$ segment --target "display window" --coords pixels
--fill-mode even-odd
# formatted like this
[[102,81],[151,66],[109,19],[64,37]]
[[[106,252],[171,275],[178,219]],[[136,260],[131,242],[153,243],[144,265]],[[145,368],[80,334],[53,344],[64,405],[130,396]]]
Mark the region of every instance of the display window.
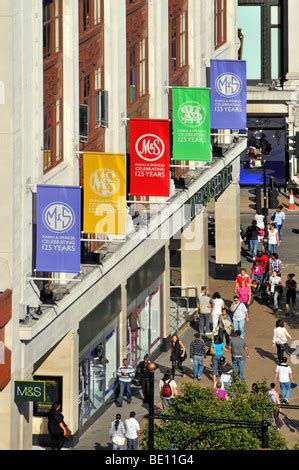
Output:
[[135,306],[128,316],[127,325],[127,356],[131,365],[135,368],[138,363],[147,353],[151,354],[159,347],[161,340],[161,327],[162,309],[161,292],[162,286],[160,285],[146,296],[142,302]]
[[95,341],[92,347],[81,356],[79,366],[79,429],[82,429],[89,420],[101,407],[110,396],[113,390],[116,378],[117,364],[117,329],[115,325],[107,334],[100,334]]

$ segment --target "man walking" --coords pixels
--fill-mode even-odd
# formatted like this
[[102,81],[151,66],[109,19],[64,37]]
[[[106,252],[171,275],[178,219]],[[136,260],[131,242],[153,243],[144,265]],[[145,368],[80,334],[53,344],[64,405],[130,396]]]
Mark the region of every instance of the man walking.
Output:
[[143,398],[143,403],[148,403],[149,401],[150,373],[147,366],[150,362],[150,358],[148,354],[147,353],[144,357],[143,361],[139,362],[137,366],[136,373],[140,378],[140,382],[144,399]]
[[125,391],[127,395],[127,402],[131,404],[131,384],[133,377],[134,379],[135,372],[134,368],[128,363],[128,359],[124,358],[126,359],[123,359],[123,365],[122,365],[118,368],[117,375],[119,379],[120,389],[119,398],[118,396],[117,405],[118,407],[122,407],[123,398]]
[[234,370],[237,370],[240,380],[245,380],[244,373],[245,364],[245,360],[249,358],[249,351],[247,345],[245,341],[241,336],[241,330],[236,330],[234,335],[231,339],[230,345],[229,347],[231,351],[232,355],[232,365]]
[[208,294],[208,291],[206,287],[202,293],[202,295],[197,298],[197,307],[199,315],[199,332],[202,336],[205,332],[206,335],[211,335],[210,322],[211,324],[211,312],[212,304],[213,304],[212,300]]
[[239,297],[240,296],[235,295],[234,300],[230,308],[231,313],[232,311],[233,317],[233,323],[235,331],[240,329],[241,333],[241,337],[244,338],[245,336],[245,320],[249,321],[248,311],[246,305],[242,302],[240,302]]
[[140,426],[138,422],[135,418],[136,414],[133,410],[130,413],[130,418],[126,420],[125,419],[125,424],[127,443],[127,450],[138,450],[138,439],[140,428]]
[[279,205],[274,213],[271,218],[274,224],[276,229],[278,229],[279,235],[279,239],[281,242],[282,238],[282,228],[284,224],[285,218],[285,214],[283,211],[283,206],[281,205]]
[[190,358],[191,362],[193,365],[193,369],[194,381],[198,380],[198,381],[202,379],[202,377],[204,369],[204,359],[206,356],[206,346],[204,341],[199,333],[197,333],[193,336],[195,336],[195,340],[190,344]]
[[249,250],[253,257],[255,257],[257,253],[259,246],[259,229],[257,226],[257,221],[253,219],[251,226],[247,226],[246,234],[244,239],[249,245]]

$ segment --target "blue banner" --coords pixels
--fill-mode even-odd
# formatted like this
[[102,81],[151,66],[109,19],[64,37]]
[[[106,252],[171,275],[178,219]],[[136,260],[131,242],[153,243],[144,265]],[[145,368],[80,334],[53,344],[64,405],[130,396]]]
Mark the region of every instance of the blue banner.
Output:
[[36,252],[36,270],[43,272],[55,272],[76,273],[80,272],[81,246],[81,187],[61,186],[37,185],[37,229]]
[[211,60],[211,129],[246,129],[247,95],[246,68],[246,61],[234,60]]

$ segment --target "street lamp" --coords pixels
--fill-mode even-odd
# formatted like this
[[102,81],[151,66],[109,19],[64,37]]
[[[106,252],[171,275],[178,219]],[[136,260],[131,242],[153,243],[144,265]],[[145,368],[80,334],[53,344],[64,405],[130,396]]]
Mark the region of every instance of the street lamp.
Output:
[[149,418],[148,433],[148,450],[153,451],[154,449],[154,422],[155,418],[154,413],[154,375],[155,371],[157,368],[157,364],[154,362],[150,362],[147,364],[147,368],[149,372],[150,377],[149,384],[149,413],[148,420]]

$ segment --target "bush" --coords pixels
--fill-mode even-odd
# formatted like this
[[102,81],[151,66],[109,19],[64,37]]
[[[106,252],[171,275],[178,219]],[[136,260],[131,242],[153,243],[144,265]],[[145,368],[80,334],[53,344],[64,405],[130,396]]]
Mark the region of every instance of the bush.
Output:
[[[192,383],[185,384],[182,389],[182,394],[176,398],[167,412],[169,416],[203,417],[258,421],[267,420],[272,423],[273,419],[273,412],[276,406],[270,400],[268,394],[268,388],[265,382],[258,385],[261,391],[257,394],[249,392],[245,383],[234,377],[230,392],[235,398],[230,401],[222,400],[214,395],[212,390],[200,387]],[[261,432],[259,428],[237,428],[232,424],[219,424],[177,421],[168,420],[168,422],[160,421],[155,426],[155,450],[167,450],[172,447],[178,450],[256,450],[261,448]],[[274,427],[270,426],[269,431],[269,447],[274,450],[287,450],[286,441]],[[145,431],[143,449],[147,449],[147,435]]]

